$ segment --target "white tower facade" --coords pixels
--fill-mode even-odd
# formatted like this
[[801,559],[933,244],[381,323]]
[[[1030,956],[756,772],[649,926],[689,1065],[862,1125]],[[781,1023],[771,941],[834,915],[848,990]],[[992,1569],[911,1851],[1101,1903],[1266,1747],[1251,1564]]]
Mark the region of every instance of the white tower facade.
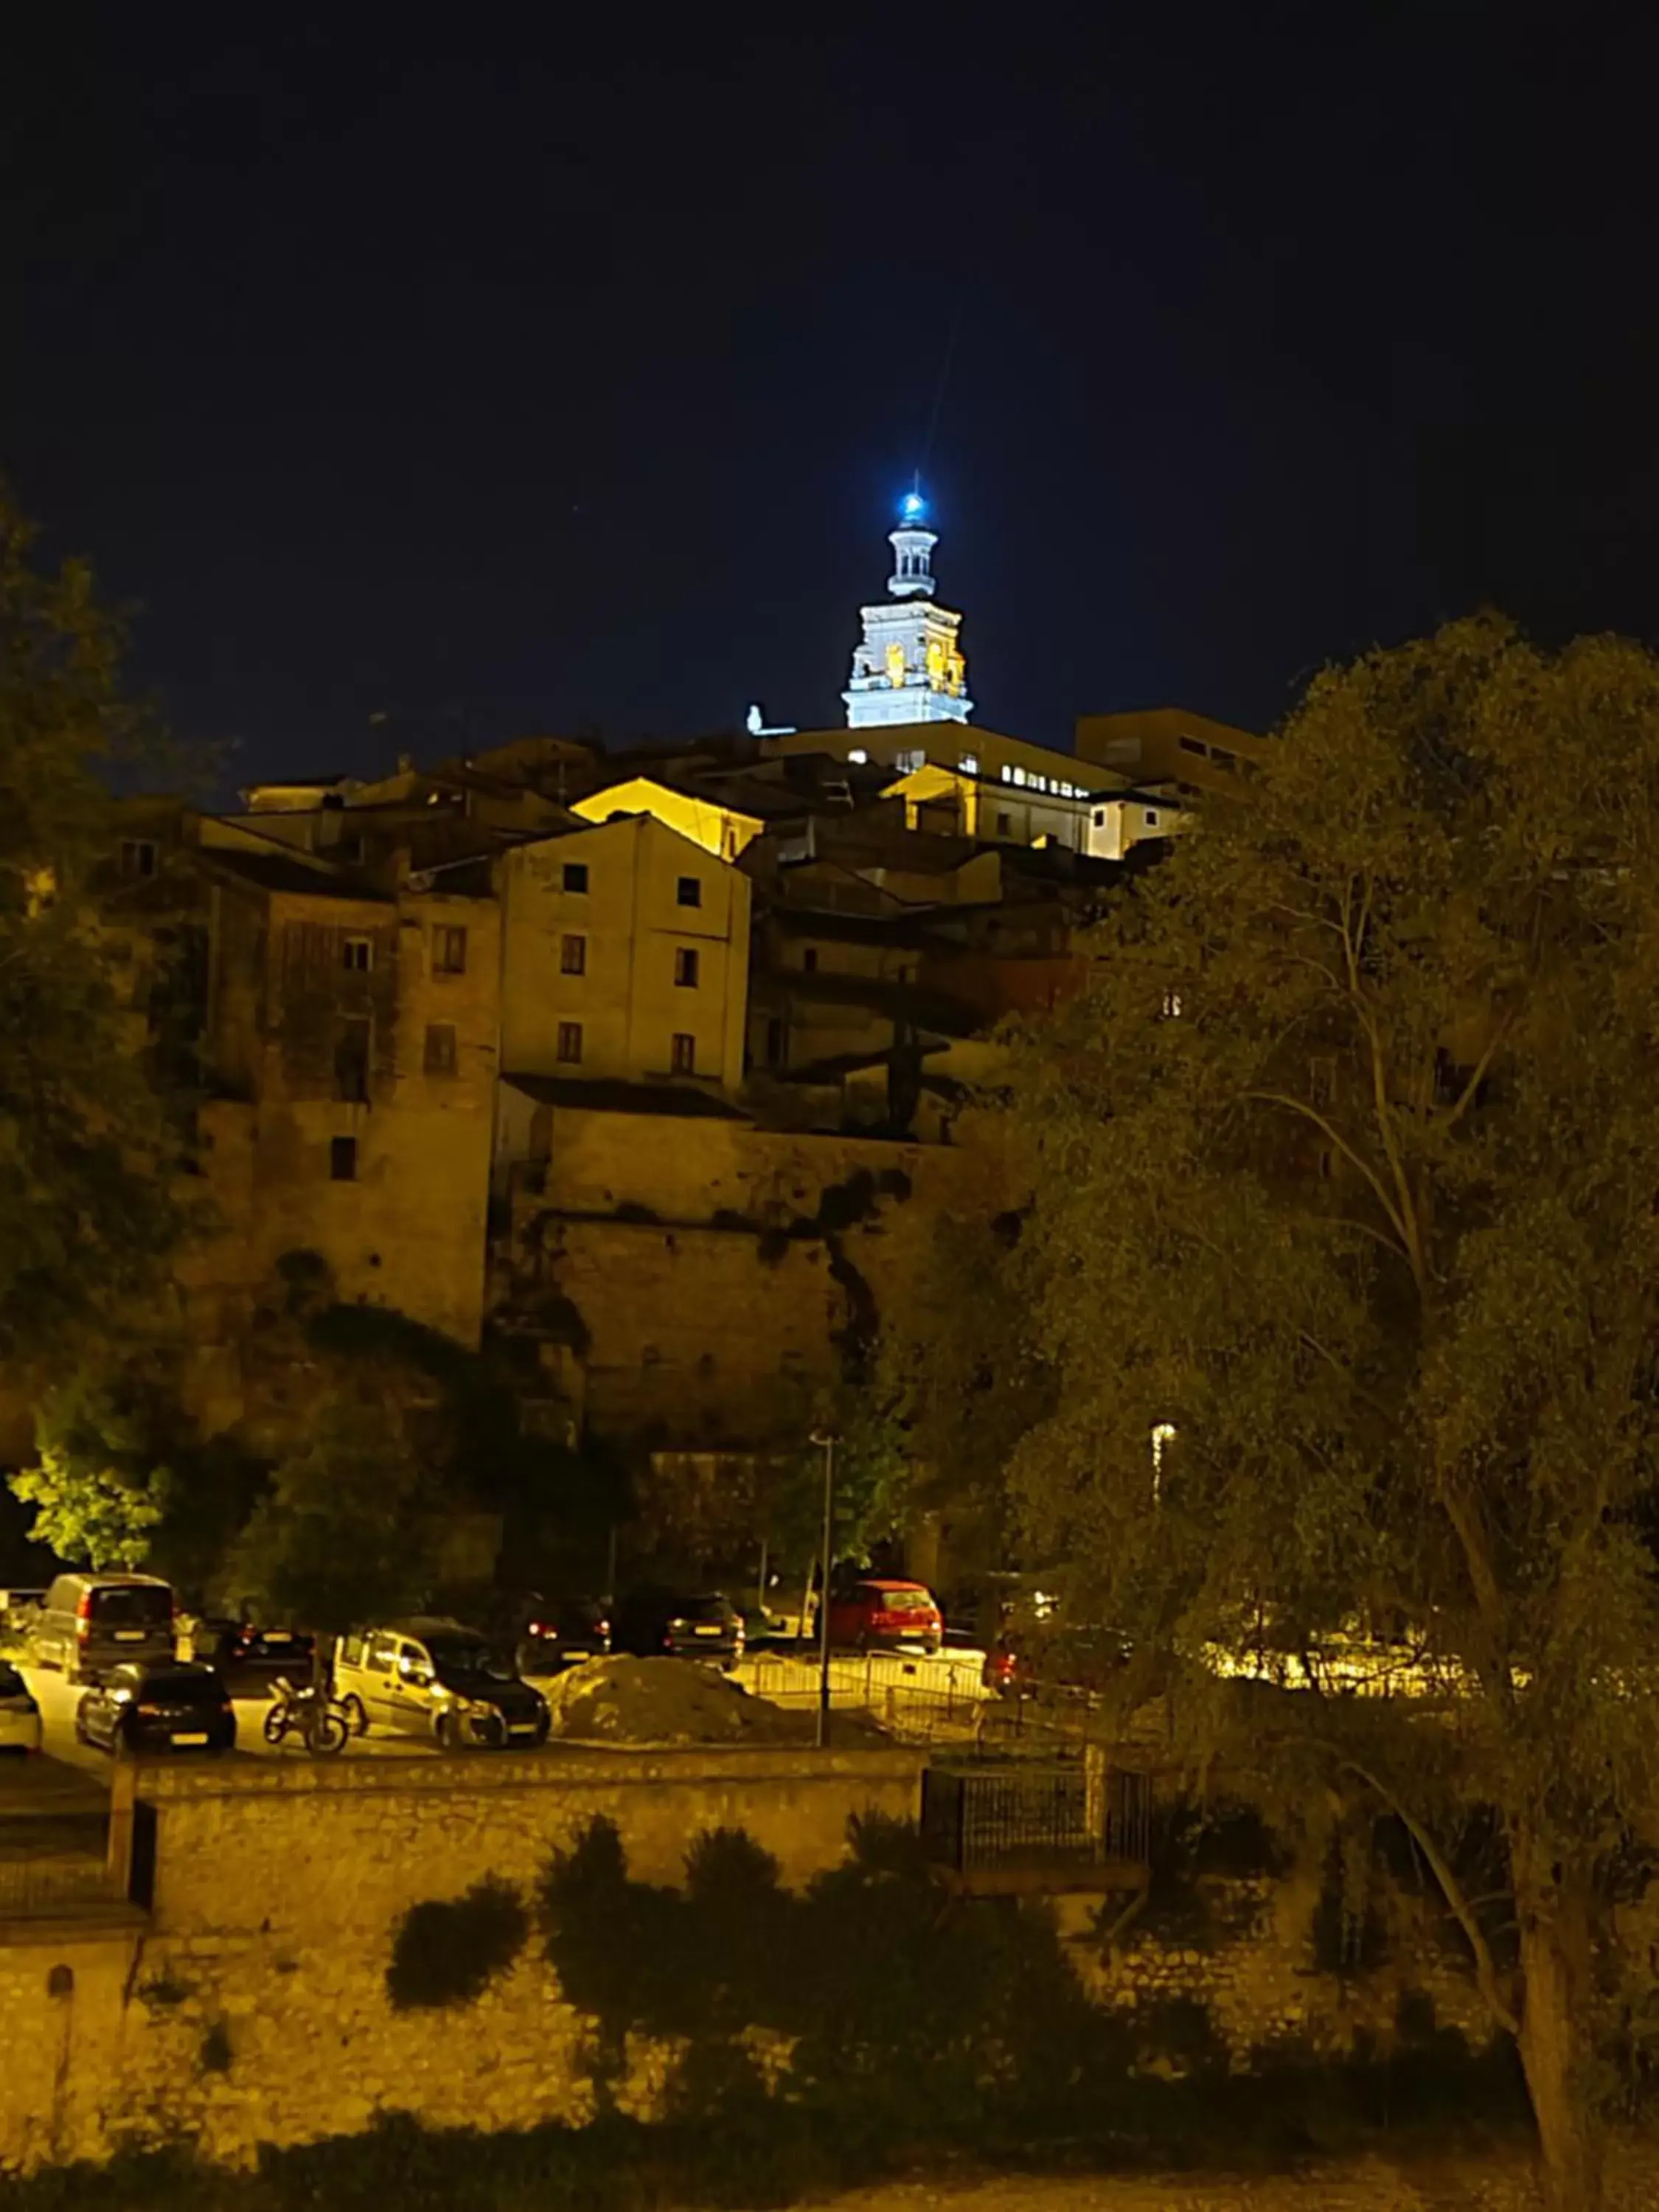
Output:
[[895,566],[888,585],[891,600],[860,609],[863,638],[854,650],[849,686],[843,694],[848,726],[857,728],[931,721],[967,722],[973,708],[966,692],[965,662],[958,640],[961,615],[934,603],[931,557],[938,536],[928,526],[927,503],[917,488],[900,502],[899,526],[890,533]]

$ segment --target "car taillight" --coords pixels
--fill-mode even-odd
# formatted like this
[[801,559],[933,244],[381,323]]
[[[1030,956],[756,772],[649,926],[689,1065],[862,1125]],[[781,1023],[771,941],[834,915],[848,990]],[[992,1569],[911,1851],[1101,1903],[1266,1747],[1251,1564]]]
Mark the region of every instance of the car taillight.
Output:
[[595,1626],[595,1632],[600,1636],[608,1636],[611,1632],[611,1622],[607,1620],[599,1620]]
[[533,1620],[528,1626],[527,1632],[530,1636],[539,1638],[548,1636],[555,1632],[549,1626]]
[[148,1703],[138,1703],[134,1709],[140,1717],[159,1717],[162,1709],[157,1705]]
[[672,1650],[673,1643],[673,1632],[672,1629],[665,1631],[662,1641],[665,1648]]

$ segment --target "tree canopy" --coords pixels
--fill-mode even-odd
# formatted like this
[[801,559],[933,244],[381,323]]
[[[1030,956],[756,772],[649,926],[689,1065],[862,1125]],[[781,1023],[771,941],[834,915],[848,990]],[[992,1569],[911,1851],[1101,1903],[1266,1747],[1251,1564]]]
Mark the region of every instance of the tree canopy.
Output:
[[[1486,618],[1321,676],[1256,770],[1127,892],[1097,933],[1086,993],[1027,1035],[1015,1058],[1012,1108],[1031,1146],[1033,1206],[1006,1288],[1028,1309],[1054,1398],[1013,1455],[1014,1497],[1036,1554],[1070,1562],[1077,1604],[1128,1631],[1142,1656],[1137,1685],[1181,1683],[1174,1710],[1259,1758],[1277,1751],[1401,1816],[1448,1887],[1497,2022],[1517,2035],[1559,2201],[1594,2201],[1596,2132],[1586,2104],[1613,1886],[1654,1825],[1654,1738],[1644,1692],[1659,1637],[1653,1553],[1659,1408],[1659,661],[1619,639],[1585,639],[1552,656]],[[1492,1808],[1504,1839],[1518,1948],[1512,1965],[1453,1875],[1448,1838],[1476,1807]],[[1340,1660],[1411,1660],[1344,1696]],[[1237,1667],[1273,1673],[1285,1692],[1228,1688],[1214,1677]]]
[[122,628],[98,603],[89,570],[75,561],[51,572],[33,560],[31,532],[0,483],[0,1354],[56,1370],[81,1363],[90,1332],[118,1325],[124,1308],[161,1279],[179,1224],[170,1180],[177,1145],[134,1036],[112,946],[100,927],[93,877],[116,853],[112,804],[100,773],[133,754],[146,721],[121,689]]

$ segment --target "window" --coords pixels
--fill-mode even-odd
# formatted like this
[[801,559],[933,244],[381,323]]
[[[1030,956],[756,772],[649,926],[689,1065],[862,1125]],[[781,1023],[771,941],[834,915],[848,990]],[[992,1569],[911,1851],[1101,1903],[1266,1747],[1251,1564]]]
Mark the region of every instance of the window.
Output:
[[688,1033],[674,1033],[672,1042],[672,1072],[676,1074],[691,1074],[695,1073],[695,1037]]
[[1163,1014],[1167,1018],[1181,1018],[1182,1012],[1182,1000],[1180,993],[1174,989],[1164,992],[1163,1001]]
[[366,974],[372,969],[373,955],[372,939],[361,936],[348,936],[343,940],[342,963],[346,971]]
[[1011,812],[1000,811],[996,817],[997,835],[1001,837],[1011,837],[1012,834],[1012,819]]
[[1154,828],[1158,825],[1159,818],[1158,812],[1154,809],[1146,809],[1144,812],[1145,826]]
[[559,1063],[569,1065],[580,1064],[582,1058],[582,1024],[572,1022],[562,1022],[558,1024],[556,1054]]
[[1013,772],[1012,767],[1005,762],[1001,766],[1000,772],[1000,780],[1006,783],[1013,781]]
[[1206,745],[1201,741],[1183,734],[1179,738],[1180,749],[1200,757],[1204,757],[1207,750]]
[[976,753],[968,752],[962,755],[959,764],[960,772],[965,775],[976,776],[979,772],[979,760]]
[[562,888],[568,893],[586,894],[589,889],[589,872],[587,863],[567,862],[562,868]]
[[863,748],[850,749],[847,757],[849,764],[863,765],[868,763],[868,750]]
[[155,875],[156,866],[156,846],[152,841],[129,839],[121,841],[119,855],[119,872],[123,878],[132,879],[148,878]]
[[1027,781],[1026,772],[1022,766],[1016,765],[1012,770],[1012,781],[1017,787],[1024,787]]
[[694,877],[682,877],[678,879],[677,902],[680,907],[698,908],[702,905],[702,884],[700,878]]
[[900,750],[895,753],[895,766],[901,774],[914,773],[926,764],[926,753],[922,748]]
[[1093,812],[1093,825],[1097,828],[1103,828],[1106,827],[1107,815],[1105,808],[1096,808]]
[[818,966],[818,949],[815,946],[808,945],[802,950],[802,968],[804,972],[810,973],[817,972]]
[[434,969],[436,974],[457,975],[465,973],[467,958],[467,931],[465,927],[444,926],[435,928],[434,934]]
[[424,1050],[424,1073],[433,1076],[453,1076],[458,1072],[457,1030],[453,1024],[431,1024],[426,1027]]
[[678,947],[675,953],[674,978],[677,987],[693,988],[697,988],[699,977],[699,954],[697,949],[687,947]]
[[586,974],[586,938],[580,934],[565,934],[562,940],[561,969],[563,974],[570,975],[581,975]]
[[336,1097],[343,1102],[362,1103],[368,1102],[371,1026],[368,1018],[351,1018],[342,1020],[335,1047]]
[[337,1136],[330,1140],[330,1167],[331,1179],[337,1182],[352,1182],[357,1178],[357,1139],[350,1136]]

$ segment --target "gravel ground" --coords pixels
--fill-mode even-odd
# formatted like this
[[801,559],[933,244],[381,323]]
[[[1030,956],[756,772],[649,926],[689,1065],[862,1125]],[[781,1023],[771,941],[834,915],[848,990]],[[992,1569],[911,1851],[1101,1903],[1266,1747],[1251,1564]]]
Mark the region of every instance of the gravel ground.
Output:
[[[1538,2212],[1540,2202],[1528,2166],[1521,2160],[1492,2156],[1465,2160],[1445,2157],[1401,2167],[1376,2160],[1311,2170],[1292,2177],[1010,2177],[905,2182],[851,2193],[802,2212]],[[1659,2154],[1647,2145],[1638,2150],[1619,2146],[1609,2158],[1606,2212],[1659,2212]]]

